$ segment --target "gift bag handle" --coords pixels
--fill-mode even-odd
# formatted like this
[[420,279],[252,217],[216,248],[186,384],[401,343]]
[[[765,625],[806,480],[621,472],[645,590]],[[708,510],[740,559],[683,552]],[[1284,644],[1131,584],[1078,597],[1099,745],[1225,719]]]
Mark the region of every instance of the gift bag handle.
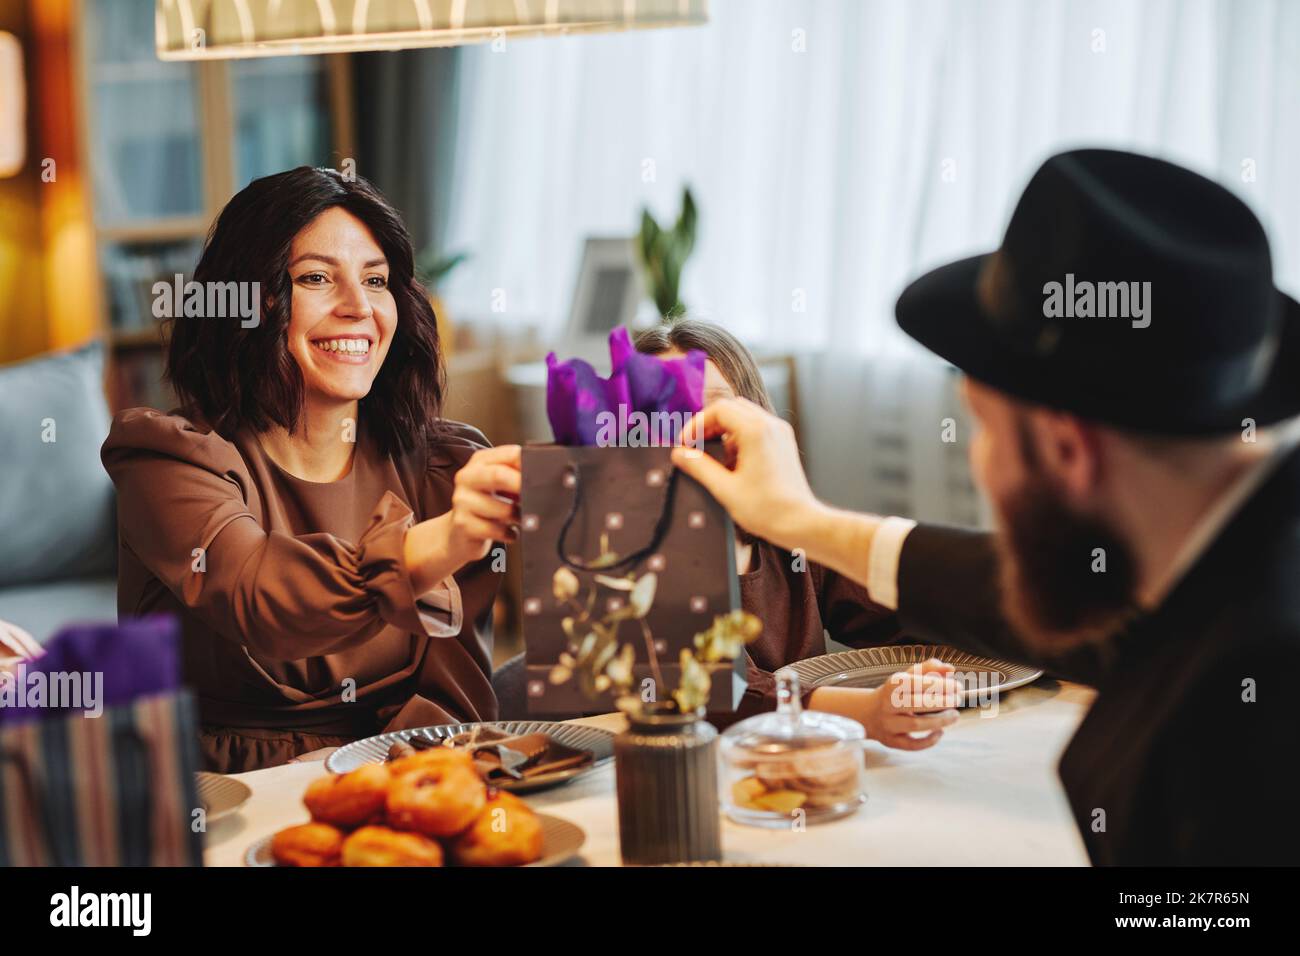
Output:
[[645,546],[611,564],[589,564],[572,560],[566,552],[565,546],[569,530],[580,506],[582,493],[582,481],[579,464],[571,461],[566,470],[573,478],[573,498],[557,539],[556,549],[561,562],[572,569],[587,572],[611,572],[632,566],[657,550],[662,542],[671,523],[678,472],[677,468],[670,468],[661,509],[650,540]]

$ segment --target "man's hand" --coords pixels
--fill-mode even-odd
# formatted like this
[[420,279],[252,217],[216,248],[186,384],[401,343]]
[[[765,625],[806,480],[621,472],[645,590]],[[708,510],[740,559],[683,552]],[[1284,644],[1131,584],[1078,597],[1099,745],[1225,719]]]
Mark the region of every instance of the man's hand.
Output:
[[[729,511],[734,521],[744,529],[789,551],[801,550],[808,559],[828,567],[866,587],[870,549],[880,517],[835,509],[820,502],[812,493],[803,470],[793,430],[786,422],[745,399],[730,398],[713,402],[694,416],[682,430],[682,447],[673,449],[672,461],[682,471],[699,482]],[[700,450],[704,440],[722,434],[731,464],[728,468]]]
[[[816,516],[826,508],[814,497],[803,471],[793,430],[788,423],[745,399],[729,398],[710,403],[687,423],[682,434],[683,447],[673,449],[672,460],[677,467],[703,485],[723,505],[742,528],[787,549],[807,546],[802,539]],[[735,461],[730,469],[699,450],[705,439],[723,435],[728,454]]]

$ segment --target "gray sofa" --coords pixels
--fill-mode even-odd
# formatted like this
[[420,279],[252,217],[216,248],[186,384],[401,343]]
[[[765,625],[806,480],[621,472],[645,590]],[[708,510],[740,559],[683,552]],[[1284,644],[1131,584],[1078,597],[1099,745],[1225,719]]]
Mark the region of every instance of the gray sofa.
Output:
[[110,417],[103,390],[104,361],[101,345],[92,345],[0,367],[0,535],[0,619],[21,626],[41,644],[66,623],[116,621],[116,548],[115,505],[112,485],[100,463],[99,450],[108,430]]

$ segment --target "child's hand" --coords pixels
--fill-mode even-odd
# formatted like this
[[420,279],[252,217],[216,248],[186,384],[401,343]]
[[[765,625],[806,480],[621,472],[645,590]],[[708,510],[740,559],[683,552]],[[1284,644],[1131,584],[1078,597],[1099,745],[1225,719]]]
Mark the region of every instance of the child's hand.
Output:
[[[893,748],[916,751],[932,747],[942,737],[943,729],[958,720],[956,708],[961,696],[961,686],[950,677],[953,666],[931,658],[903,672],[892,674],[881,687],[876,689],[818,687],[809,702],[812,708],[846,716],[863,724],[868,737]],[[925,733],[920,737],[913,737],[913,733]]]

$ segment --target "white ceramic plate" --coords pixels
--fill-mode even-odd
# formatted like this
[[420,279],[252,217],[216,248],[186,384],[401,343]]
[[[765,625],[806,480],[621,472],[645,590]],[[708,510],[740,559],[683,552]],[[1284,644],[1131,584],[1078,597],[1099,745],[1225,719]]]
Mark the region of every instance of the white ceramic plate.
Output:
[[207,772],[196,773],[198,797],[206,813],[206,822],[211,823],[238,811],[252,796],[252,790],[245,784],[228,776]]

